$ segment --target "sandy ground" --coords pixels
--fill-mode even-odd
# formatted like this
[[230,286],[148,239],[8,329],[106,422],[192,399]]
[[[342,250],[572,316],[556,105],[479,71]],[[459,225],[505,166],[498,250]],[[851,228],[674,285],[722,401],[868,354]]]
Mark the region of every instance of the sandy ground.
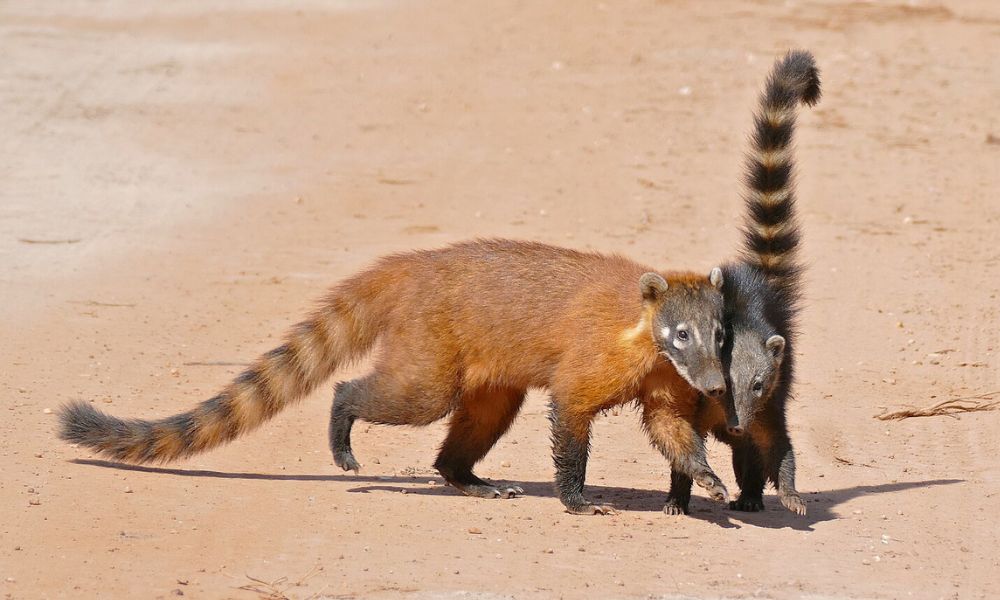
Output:
[[[805,597],[990,598],[1000,577],[999,412],[885,422],[871,418],[881,411],[999,390],[1000,188],[1000,9],[992,2],[568,2],[303,2],[293,11],[277,0],[157,3],[11,0],[0,5],[0,337],[0,468],[0,594],[7,597],[255,598],[268,592],[254,577],[295,598]],[[790,46],[812,49],[823,70],[826,97],[800,120],[801,206],[809,271],[798,399],[790,411],[808,517],[791,515],[769,494],[763,514],[736,514],[698,494],[690,517],[663,515],[667,466],[645,441],[631,408],[599,420],[588,474],[589,494],[619,508],[616,517],[570,517],[553,495],[544,394],[534,392],[515,426],[480,466],[481,475],[524,484],[526,497],[493,502],[459,496],[429,468],[443,430],[357,426],[354,447],[365,467],[358,477],[333,468],[325,437],[332,384],[238,443],[165,468],[129,468],[88,461],[89,453],[56,441],[53,409],[69,399],[89,399],[118,416],[171,415],[208,396],[298,319],[325,287],[390,251],[431,247],[473,236],[507,236],[624,253],[656,265],[704,270],[735,253],[740,159],[757,91],[773,57]],[[733,490],[726,449],[712,443],[711,460]]]

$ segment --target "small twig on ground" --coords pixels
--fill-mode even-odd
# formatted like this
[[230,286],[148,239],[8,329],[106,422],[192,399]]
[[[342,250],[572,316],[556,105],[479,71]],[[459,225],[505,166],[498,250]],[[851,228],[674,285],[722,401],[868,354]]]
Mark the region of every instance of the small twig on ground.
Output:
[[278,586],[288,581],[286,577],[282,577],[272,582],[267,582],[253,577],[247,574],[246,577],[252,582],[239,587],[238,589],[253,592],[268,600],[291,600]]
[[857,463],[847,459],[834,455],[834,459],[841,463],[846,464],[852,466],[860,466],[870,468],[874,468],[874,465],[866,463]]
[[68,239],[41,239],[19,238],[18,241],[27,244],[73,244],[78,243],[82,240],[78,238]]
[[242,362],[214,361],[194,361],[192,362],[184,362],[182,366],[249,366],[250,363]]
[[954,416],[959,413],[976,412],[1000,410],[1000,400],[993,400],[993,396],[1000,394],[1000,390],[973,396],[956,398],[944,401],[929,407],[918,409],[907,409],[888,413],[884,412],[873,417],[882,420],[897,420],[914,417],[943,416]]
[[70,300],[69,303],[98,307],[134,307],[137,305],[133,303],[111,303],[92,300]]
[[[271,582],[267,582],[249,575],[249,574],[244,575],[252,582],[239,587],[238,589],[259,594],[262,599],[269,600],[292,600],[285,592],[291,588],[303,586],[306,581],[324,569],[319,565],[315,565],[308,573],[298,580],[294,582],[289,582],[287,577],[281,577]],[[317,598],[319,594],[312,594],[308,598]]]

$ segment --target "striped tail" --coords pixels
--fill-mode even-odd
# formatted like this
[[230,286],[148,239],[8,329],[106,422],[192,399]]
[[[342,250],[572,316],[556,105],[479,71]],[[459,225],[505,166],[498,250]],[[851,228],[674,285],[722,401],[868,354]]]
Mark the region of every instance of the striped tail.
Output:
[[64,440],[91,448],[99,454],[118,461],[133,463],[162,463],[201,452],[228,442],[261,425],[293,402],[307,395],[332,375],[338,367],[367,353],[375,342],[379,328],[366,304],[356,300],[357,294],[346,293],[349,283],[333,294],[306,320],[294,327],[286,337],[283,344],[260,357],[216,396],[201,403],[188,412],[157,420],[119,419],[95,409],[91,404],[79,401],[63,406],[60,410],[61,429],[59,435]]
[[746,160],[746,200],[747,215],[744,231],[743,257],[746,262],[759,268],[771,284],[791,301],[797,298],[801,267],[797,260],[800,233],[795,209],[792,141],[797,107],[800,102],[810,106],[818,102],[821,92],[818,72],[813,56],[806,51],[792,51],[775,63],[766,83],[755,118],[751,149]]

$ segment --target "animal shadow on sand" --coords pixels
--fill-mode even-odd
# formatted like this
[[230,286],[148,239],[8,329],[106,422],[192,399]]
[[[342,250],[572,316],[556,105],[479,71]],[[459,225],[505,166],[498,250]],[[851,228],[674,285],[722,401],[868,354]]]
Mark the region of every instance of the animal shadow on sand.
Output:
[[[962,479],[937,479],[929,480],[868,485],[801,493],[807,502],[808,514],[804,516],[795,515],[783,508],[773,494],[765,495],[765,510],[754,513],[736,511],[694,493],[690,506],[691,516],[713,523],[723,528],[740,528],[744,524],[757,527],[811,531],[814,524],[841,518],[834,509],[841,504],[861,496],[883,494],[962,483]],[[441,476],[429,473],[403,476],[376,476],[345,474],[275,474],[152,467],[90,459],[73,459],[72,463],[97,467],[173,476],[249,480],[307,482],[333,482],[363,484],[346,490],[352,493],[401,493],[432,496],[454,496],[460,493],[449,486],[440,485]],[[593,500],[603,504],[608,504],[620,511],[661,512],[666,496],[665,490],[650,490],[600,485],[587,485],[585,493]],[[527,496],[557,498],[552,481],[540,482],[517,482]],[[499,486],[506,482],[493,480]]]

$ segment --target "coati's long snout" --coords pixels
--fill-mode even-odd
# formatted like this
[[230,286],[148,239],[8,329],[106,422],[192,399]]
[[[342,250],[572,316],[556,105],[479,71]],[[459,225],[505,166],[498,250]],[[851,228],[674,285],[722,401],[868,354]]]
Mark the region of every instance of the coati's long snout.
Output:
[[713,268],[708,277],[711,286],[699,285],[697,281],[682,282],[668,298],[666,293],[667,285],[663,277],[655,273],[646,273],[640,280],[643,297],[654,312],[653,325],[653,334],[660,353],[671,362],[681,376],[694,388],[704,395],[714,398],[723,396],[727,389],[721,357],[724,335],[722,320],[722,296],[718,293],[723,287],[723,275],[721,269]]

